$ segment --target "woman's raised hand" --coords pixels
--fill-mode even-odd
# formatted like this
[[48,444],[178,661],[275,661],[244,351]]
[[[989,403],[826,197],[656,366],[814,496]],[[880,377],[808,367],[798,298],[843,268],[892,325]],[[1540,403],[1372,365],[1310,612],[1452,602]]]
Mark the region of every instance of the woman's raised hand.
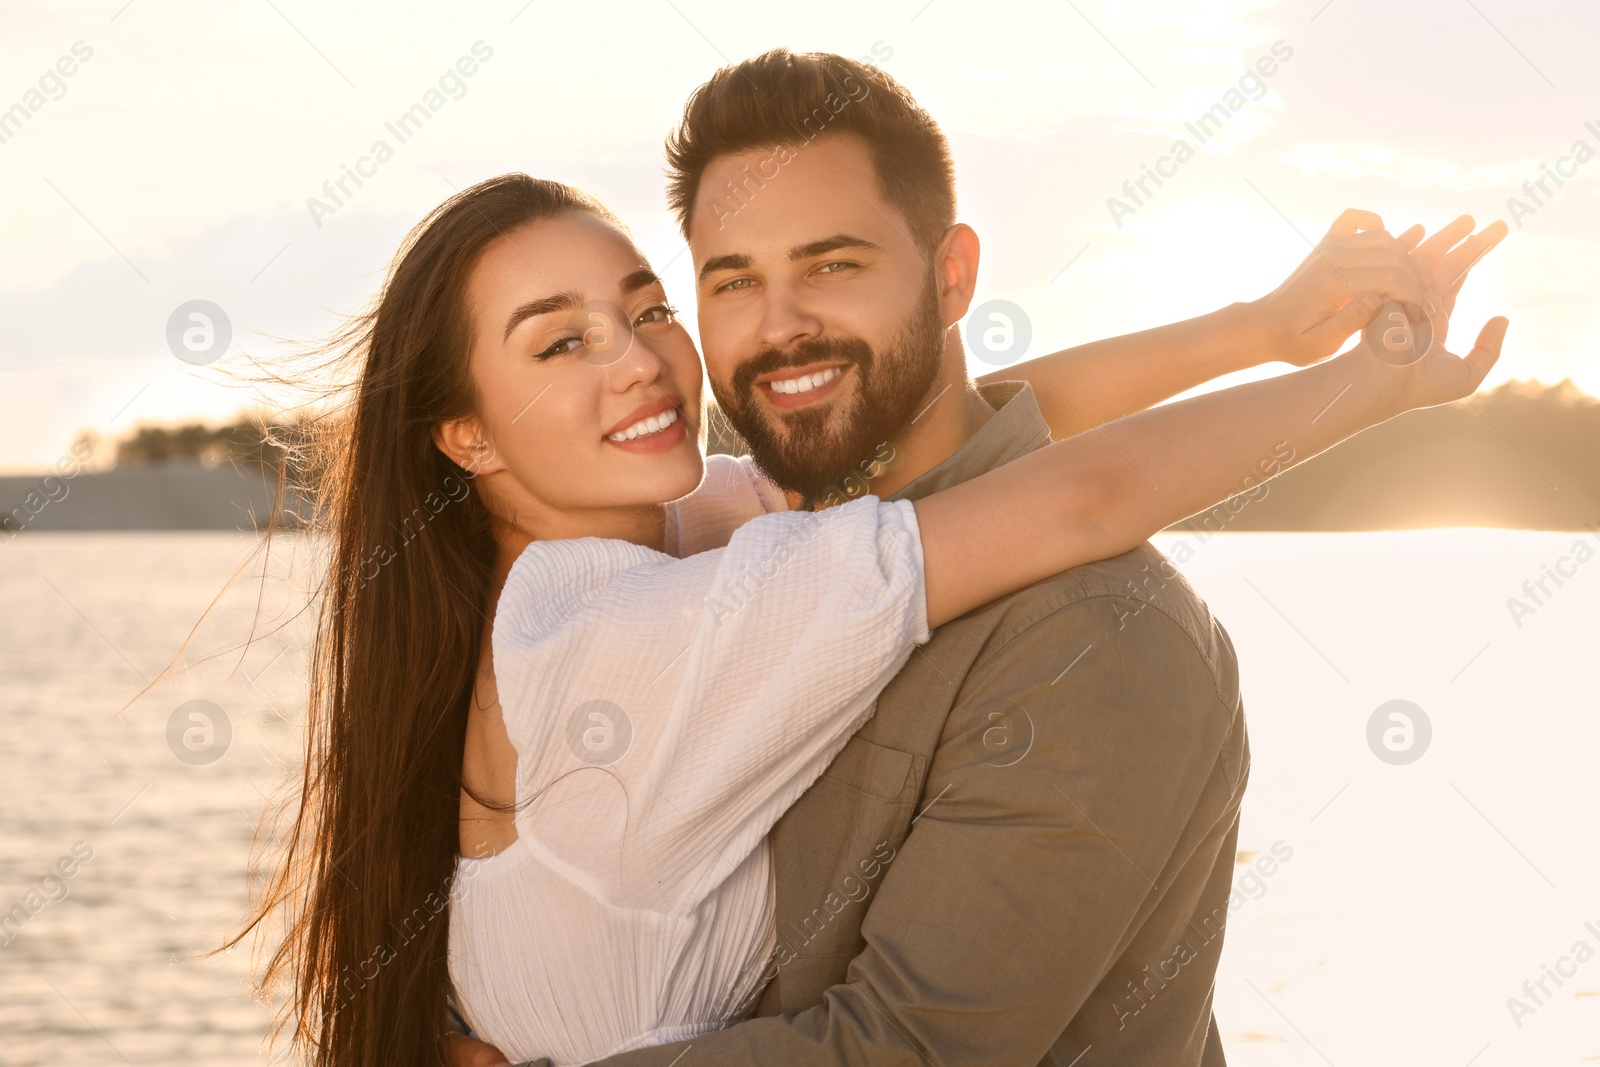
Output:
[[1385,232],[1381,218],[1373,212],[1350,208],[1342,213],[1315,247],[1280,286],[1251,305],[1260,319],[1269,358],[1304,367],[1318,362],[1339,351],[1348,339],[1365,325],[1386,298],[1422,306],[1429,298],[1425,281],[1410,253],[1422,233],[1418,226],[1409,244]]

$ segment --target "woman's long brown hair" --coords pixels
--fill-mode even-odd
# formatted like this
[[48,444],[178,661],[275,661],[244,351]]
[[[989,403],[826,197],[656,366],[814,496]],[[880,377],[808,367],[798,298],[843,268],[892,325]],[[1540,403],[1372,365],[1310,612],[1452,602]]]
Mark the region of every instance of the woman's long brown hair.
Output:
[[283,938],[269,957],[258,991],[283,996],[281,1021],[301,1061],[321,1067],[394,1067],[445,1063],[448,910],[458,850],[464,737],[486,618],[495,547],[488,511],[465,470],[440,453],[431,435],[436,424],[476,410],[466,360],[473,332],[464,294],[470,273],[489,244],[530,222],[580,209],[616,221],[597,201],[565,185],[512,173],[466,189],[436,209],[409,234],[372,309],[348,322],[320,351],[349,388],[343,403],[315,435],[295,467],[312,476],[316,526],[326,535],[328,565],[311,658],[303,783],[289,810],[278,856],[245,925],[229,946],[257,931]]

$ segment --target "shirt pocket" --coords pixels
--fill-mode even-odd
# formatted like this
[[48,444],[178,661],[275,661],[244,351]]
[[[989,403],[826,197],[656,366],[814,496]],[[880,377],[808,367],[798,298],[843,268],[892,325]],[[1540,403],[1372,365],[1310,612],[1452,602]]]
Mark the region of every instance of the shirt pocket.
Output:
[[825,772],[822,777],[870,796],[889,801],[906,800],[909,792],[915,788],[914,770],[916,757],[911,753],[882,746],[858,736],[852,736]]
[[[777,825],[772,838],[776,892],[775,918],[779,938],[791,956],[780,966],[778,979],[762,998],[758,1014],[793,1013],[821,1003],[825,990],[846,980],[849,963],[865,947],[860,928],[879,886],[908,833],[926,765],[925,757],[852,736],[827,770]],[[838,896],[837,913],[829,905],[829,895]],[[852,890],[865,885],[867,892],[858,897]]]

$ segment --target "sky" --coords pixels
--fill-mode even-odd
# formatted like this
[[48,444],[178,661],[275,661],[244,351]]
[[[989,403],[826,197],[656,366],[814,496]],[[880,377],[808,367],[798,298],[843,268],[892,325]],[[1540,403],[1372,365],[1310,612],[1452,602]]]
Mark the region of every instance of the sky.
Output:
[[[1032,323],[1026,357],[1258,298],[1283,280],[1346,206],[1377,210],[1393,233],[1416,221],[1433,230],[1461,213],[1510,223],[1510,237],[1474,271],[1458,305],[1452,337],[1460,344],[1496,313],[1513,322],[1503,358],[1490,380],[1570,378],[1594,396],[1600,389],[1600,70],[1593,61],[1600,5],[1530,0],[1361,0],[958,3],[953,0],[742,5],[696,0],[494,0],[470,5],[246,0],[233,4],[8,0],[0,17],[0,471],[38,471],[57,463],[82,429],[114,438],[141,423],[223,419],[263,399],[239,374],[246,361],[314,341],[372,298],[404,233],[443,198],[484,178],[513,169],[578,184],[621,215],[694,327],[690,260],[665,205],[661,142],[691,91],[721,65],[778,45],[868,59],[896,76],[946,129],[956,156],[960,218],[976,228],[984,248],[976,301],[1011,300]],[[175,311],[198,299],[222,309],[232,333],[215,363],[176,359],[167,336]],[[1124,189],[1184,140],[1194,153],[1137,203]],[[1244,101],[1203,144],[1186,125],[1218,103]],[[420,101],[434,108],[403,142],[386,126]],[[367,172],[335,199],[325,189],[349,168]],[[1219,385],[1283,370],[1281,363],[1230,377]],[[1247,76],[1266,55],[1270,76]],[[969,355],[974,375],[994,369]]]

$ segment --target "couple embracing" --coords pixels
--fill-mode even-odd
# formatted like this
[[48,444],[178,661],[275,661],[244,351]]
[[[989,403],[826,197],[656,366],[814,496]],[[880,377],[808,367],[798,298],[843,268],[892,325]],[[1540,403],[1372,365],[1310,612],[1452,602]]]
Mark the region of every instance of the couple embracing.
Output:
[[[693,95],[667,145],[671,200],[694,260],[700,351],[621,221],[578,189],[513,173],[475,185],[438,207],[407,238],[373,307],[333,340],[351,389],[318,457],[330,563],[319,616],[299,810],[255,918],[284,924],[266,980],[283,982],[294,1039],[315,1065],[466,1064],[1222,1064],[1211,1004],[1250,761],[1236,658],[1227,633],[1147,537],[1246,489],[1265,456],[1281,471],[1390,416],[1470,395],[1498,357],[1506,320],[1492,319],[1464,359],[1444,350],[1445,325],[1467,267],[1505,232],[1459,219],[1424,242],[1420,226],[1392,237],[1372,214],[1350,210],[1274,293],[1199,318],[1057,353],[970,380],[958,330],[978,284],[979,238],[957,219],[950,149],[939,127],[889,75],[841,56],[774,51],[721,70]],[[1437,337],[1425,356],[1397,367],[1362,342],[1334,357],[1388,299],[1429,309]],[[423,533],[369,576],[364,560],[452,479],[472,491],[435,509]],[[1277,360],[1302,370],[1154,408],[1222,374]],[[706,455],[705,381],[749,456]]]

